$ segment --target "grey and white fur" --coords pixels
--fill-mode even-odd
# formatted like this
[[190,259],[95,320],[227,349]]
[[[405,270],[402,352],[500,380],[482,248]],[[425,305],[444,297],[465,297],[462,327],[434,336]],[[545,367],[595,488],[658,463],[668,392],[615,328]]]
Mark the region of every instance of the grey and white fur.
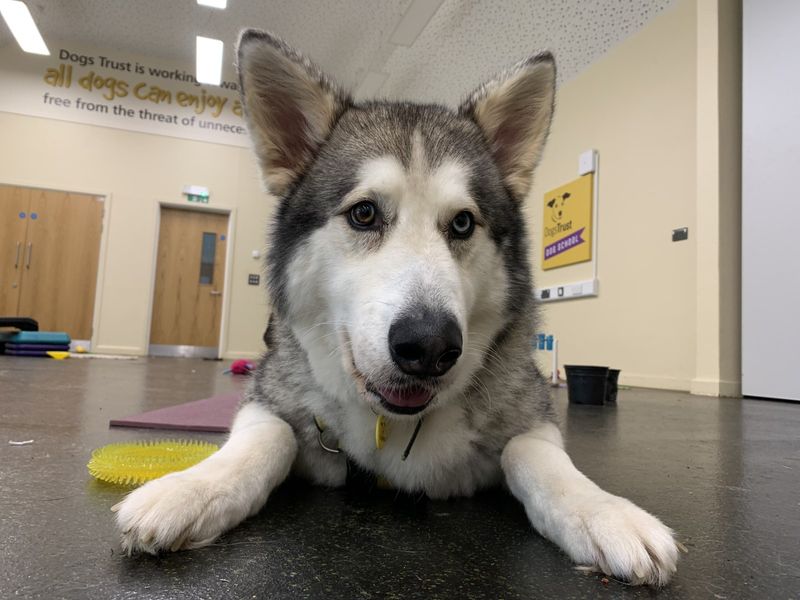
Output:
[[[397,489],[436,498],[469,495],[482,488],[503,483],[522,502],[533,526],[578,562],[633,583],[663,585],[674,573],[678,554],[671,529],[627,500],[605,492],[578,471],[565,453],[549,391],[529,352],[536,321],[523,207],[549,130],[555,95],[554,57],[544,51],[522,61],[472,93],[456,111],[442,106],[397,102],[356,102],[309,61],[269,33],[247,29],[238,42],[238,66],[247,121],[267,189],[279,198],[268,259],[269,288],[274,310],[266,337],[269,349],[256,370],[226,444],[204,463],[141,486],[115,507],[125,550],[155,552],[203,546],[262,508],[272,490],[292,472],[326,487],[346,484],[346,457],[365,471],[388,480]],[[375,429],[378,416],[389,425],[384,447],[376,447]],[[324,424],[324,444],[343,450],[336,455],[321,446],[315,419]],[[406,461],[402,453],[421,418],[422,426]]]

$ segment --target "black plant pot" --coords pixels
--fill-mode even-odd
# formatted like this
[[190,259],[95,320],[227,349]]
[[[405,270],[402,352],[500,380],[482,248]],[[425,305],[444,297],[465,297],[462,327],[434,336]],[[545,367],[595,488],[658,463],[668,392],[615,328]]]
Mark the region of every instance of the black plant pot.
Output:
[[608,382],[608,367],[573,365],[565,365],[569,402],[573,404],[596,405],[603,405],[605,401]]
[[605,402],[607,404],[615,404],[617,399],[618,383],[618,378],[620,373],[620,369],[608,369]]

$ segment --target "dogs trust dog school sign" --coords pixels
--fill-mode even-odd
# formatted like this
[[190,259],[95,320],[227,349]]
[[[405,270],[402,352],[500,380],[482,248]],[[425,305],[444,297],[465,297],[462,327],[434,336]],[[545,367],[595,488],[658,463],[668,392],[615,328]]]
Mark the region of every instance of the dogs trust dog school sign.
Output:
[[590,173],[560,187],[546,193],[544,197],[544,209],[542,247],[542,268],[546,270],[591,260],[592,256],[592,203],[593,175]]

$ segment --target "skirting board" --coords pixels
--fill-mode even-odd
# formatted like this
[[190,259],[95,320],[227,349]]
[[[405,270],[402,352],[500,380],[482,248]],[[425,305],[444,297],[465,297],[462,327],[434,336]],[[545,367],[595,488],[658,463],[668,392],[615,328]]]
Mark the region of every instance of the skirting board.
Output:
[[691,382],[685,379],[643,375],[635,374],[628,374],[623,370],[620,374],[619,381],[619,385],[635,387],[681,391],[690,392]]
[[624,371],[620,375],[620,385],[636,387],[662,389],[688,392],[694,395],[701,395],[717,397],[736,397],[741,395],[741,382],[700,379],[684,380],[685,379],[640,375],[626,375]]
[[246,359],[255,360],[260,358],[261,354],[257,352],[235,351],[224,352],[223,357],[225,359]]
[[131,346],[98,345],[91,351],[98,354],[111,354],[135,356],[145,356],[146,354],[143,348]]
[[[146,356],[147,354],[143,348],[132,346],[99,345],[92,351],[98,354],[117,354],[135,356]],[[236,351],[231,351],[223,353],[223,358],[232,360],[239,359],[258,359],[262,355],[258,352]]]
[[692,379],[690,393],[697,395],[702,395],[720,397],[741,397],[742,389],[740,381],[731,381],[707,379],[696,379]]

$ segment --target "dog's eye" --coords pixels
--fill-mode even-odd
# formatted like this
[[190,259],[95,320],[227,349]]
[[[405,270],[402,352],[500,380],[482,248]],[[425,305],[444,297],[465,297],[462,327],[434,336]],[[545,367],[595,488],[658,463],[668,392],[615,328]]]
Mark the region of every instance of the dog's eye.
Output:
[[453,236],[457,238],[464,239],[470,237],[474,229],[474,217],[469,211],[462,211],[456,215],[450,224],[450,229]]
[[374,203],[367,201],[361,201],[352,207],[349,212],[348,218],[351,226],[361,229],[368,228],[374,226],[378,217],[378,210]]

